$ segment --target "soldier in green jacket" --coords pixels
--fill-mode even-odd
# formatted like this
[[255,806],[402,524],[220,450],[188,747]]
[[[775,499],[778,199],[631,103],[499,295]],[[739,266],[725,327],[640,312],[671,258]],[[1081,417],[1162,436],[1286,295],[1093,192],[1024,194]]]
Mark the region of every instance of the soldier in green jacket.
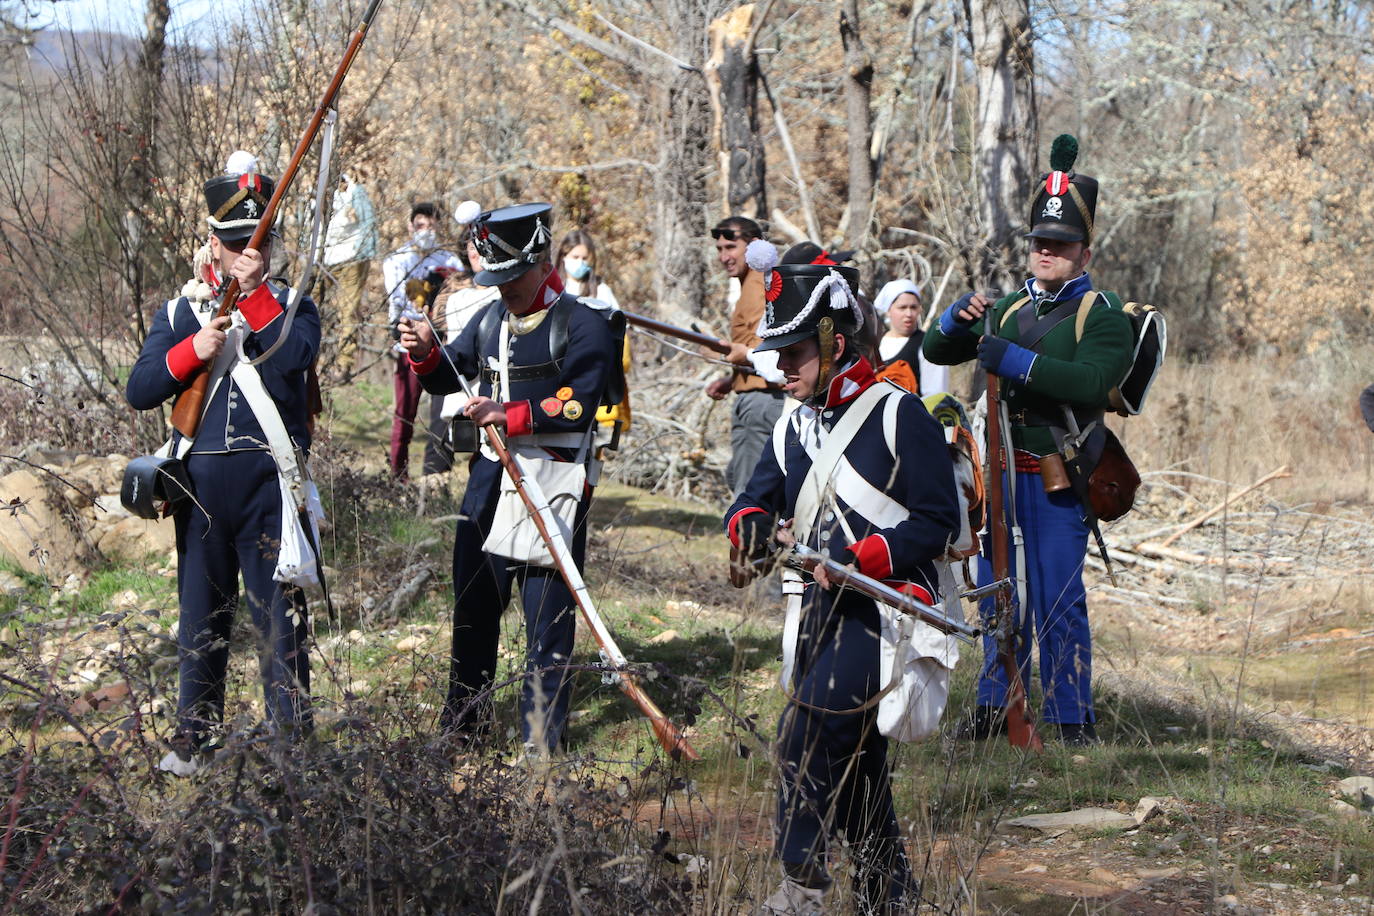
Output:
[[[1091,688],[1091,643],[1082,570],[1091,524],[1073,488],[1046,492],[1040,471],[1040,457],[1058,453],[1058,438],[1070,425],[1065,406],[1081,430],[1102,421],[1109,394],[1130,368],[1133,328],[1115,293],[1094,291],[1088,271],[1098,186],[1094,178],[1072,172],[1078,142],[1063,134],[1052,144],[1050,173],[1043,177],[1031,206],[1028,265],[1031,276],[1021,289],[994,302],[972,292],[950,305],[924,339],[923,354],[931,363],[951,365],[974,359],[1002,379],[1002,396],[1009,408],[1016,474],[1015,513],[1025,536],[1026,606],[1018,616],[1017,657],[1024,682],[1029,683],[1032,635],[1039,647],[1044,720],[1055,725],[1066,744],[1097,743]],[[987,638],[975,712],[963,731],[965,737],[984,738],[1004,730],[1007,683],[992,636]],[[993,581],[989,561],[983,556],[979,563],[980,583]],[[1079,321],[1079,306],[1092,295],[1085,320]],[[993,599],[984,599],[983,615],[991,618]]]

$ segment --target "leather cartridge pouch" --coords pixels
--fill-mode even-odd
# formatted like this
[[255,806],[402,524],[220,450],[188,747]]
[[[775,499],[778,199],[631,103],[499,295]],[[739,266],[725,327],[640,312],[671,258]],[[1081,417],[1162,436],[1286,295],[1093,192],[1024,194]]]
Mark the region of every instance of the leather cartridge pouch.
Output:
[[480,443],[480,434],[476,425],[470,418],[461,415],[453,418],[451,422],[450,435],[451,447],[455,453],[472,453],[477,451]]
[[1044,491],[1050,493],[1068,489],[1072,486],[1062,454],[1055,452],[1039,457],[1040,472]]
[[1112,521],[1124,515],[1132,508],[1141,479],[1137,470],[1113,431],[1104,427],[1105,435],[1100,456],[1088,478],[1089,501],[1094,514],[1101,521]]

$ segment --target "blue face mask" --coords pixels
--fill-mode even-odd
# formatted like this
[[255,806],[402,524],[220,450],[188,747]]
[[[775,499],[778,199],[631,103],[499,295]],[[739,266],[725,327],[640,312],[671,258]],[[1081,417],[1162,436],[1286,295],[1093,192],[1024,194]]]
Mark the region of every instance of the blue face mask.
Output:
[[578,258],[565,257],[563,263],[565,271],[570,277],[579,281],[585,279],[591,272],[591,265],[587,260]]

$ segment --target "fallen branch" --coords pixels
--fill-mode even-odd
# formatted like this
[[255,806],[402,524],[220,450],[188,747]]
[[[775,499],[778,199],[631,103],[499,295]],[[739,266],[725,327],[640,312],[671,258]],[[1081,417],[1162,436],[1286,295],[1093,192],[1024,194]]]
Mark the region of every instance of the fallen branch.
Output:
[[[398,619],[402,611],[407,610],[412,606],[423,592],[428,582],[434,578],[434,572],[426,565],[421,565],[411,579],[398,588],[388,600],[383,615],[383,619]],[[413,567],[405,572],[410,573]]]
[[1130,548],[1117,548],[1118,553],[1124,550],[1144,555],[1193,565],[1212,566],[1224,566],[1245,570],[1260,570],[1271,566],[1290,564],[1295,561],[1291,557],[1278,557],[1266,559],[1259,559],[1244,557],[1226,557],[1208,556],[1181,550],[1152,542],[1145,542]]
[[1222,502],[1187,522],[1161,542],[1160,546],[1167,548],[1185,533],[1203,524],[1209,519],[1222,512],[1235,501],[1259,488],[1272,480],[1291,477],[1292,475],[1288,465],[1283,465],[1260,478],[1250,485],[1226,498]]

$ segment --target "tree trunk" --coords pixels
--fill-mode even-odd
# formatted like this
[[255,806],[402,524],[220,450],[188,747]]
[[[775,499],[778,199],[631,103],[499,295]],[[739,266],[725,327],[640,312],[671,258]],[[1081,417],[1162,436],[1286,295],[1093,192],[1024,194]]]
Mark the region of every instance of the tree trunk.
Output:
[[1038,127],[1033,80],[1034,71],[1028,0],[965,0],[978,89],[975,144],[976,176],[979,182],[979,214],[987,243],[977,266],[979,283],[1009,290],[1018,284],[1024,258],[1018,237],[1026,220],[1027,200],[1031,188]]
[[702,314],[706,287],[704,231],[708,214],[706,179],[711,170],[707,104],[699,74],[675,70],[666,71],[658,95],[661,109],[657,118],[660,153],[654,179],[654,209],[656,263],[655,290],[659,302],[669,311],[695,316]]
[[870,147],[872,142],[871,91],[874,71],[873,63],[861,39],[858,0],[844,0],[839,17],[839,29],[843,47],[846,74],[845,87],[846,116],[848,136],[848,215],[846,236],[850,247],[861,250],[871,238],[871,217],[873,202],[874,166]]
[[722,177],[726,215],[744,215],[759,221],[766,220],[768,212],[765,183],[765,154],[758,123],[758,68],[751,38],[754,32],[755,5],[750,2],[711,22],[709,29],[711,54],[704,71],[714,115],[714,124]]
[[157,110],[163,76],[167,26],[170,15],[170,0],[148,0],[145,16],[145,31],[138,62],[135,111],[137,146],[130,160],[132,199],[123,217],[122,260],[135,339],[141,343],[147,335],[142,303],[146,294],[145,247],[149,235],[145,211],[147,200],[156,193],[158,170],[156,164]]

